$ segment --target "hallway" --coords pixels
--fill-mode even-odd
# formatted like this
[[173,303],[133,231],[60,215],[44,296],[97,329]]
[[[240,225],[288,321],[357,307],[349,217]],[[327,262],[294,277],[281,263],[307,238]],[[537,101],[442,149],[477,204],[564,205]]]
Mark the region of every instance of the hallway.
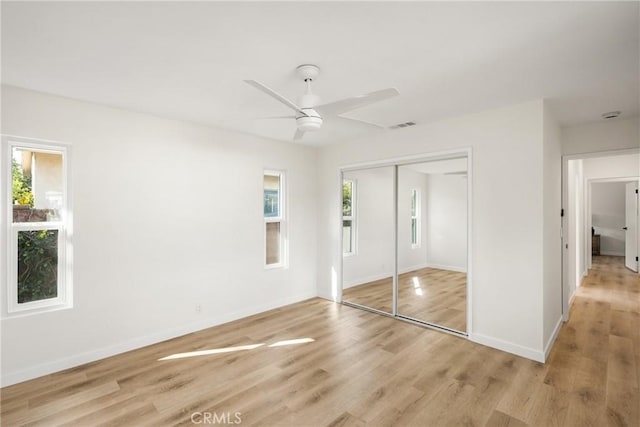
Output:
[[561,408],[567,404],[566,421],[558,424],[575,425],[596,425],[635,426],[640,425],[640,396],[639,392],[640,376],[640,299],[640,280],[639,275],[625,268],[624,257],[598,256],[593,258],[593,266],[577,291],[570,313],[570,320],[563,326],[547,363],[548,370],[544,379],[544,385],[554,386],[549,395],[549,404],[558,407],[558,421],[562,421]]

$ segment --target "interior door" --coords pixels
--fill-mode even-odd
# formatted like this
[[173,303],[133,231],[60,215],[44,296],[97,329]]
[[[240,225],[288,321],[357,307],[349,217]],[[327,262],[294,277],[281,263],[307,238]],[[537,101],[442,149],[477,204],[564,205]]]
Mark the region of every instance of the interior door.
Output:
[[625,185],[625,266],[635,272],[638,272],[638,200],[638,182],[630,182]]
[[342,301],[390,314],[394,314],[395,238],[394,230],[395,220],[395,166],[386,166],[359,170],[343,171],[342,245],[343,249],[342,288]]

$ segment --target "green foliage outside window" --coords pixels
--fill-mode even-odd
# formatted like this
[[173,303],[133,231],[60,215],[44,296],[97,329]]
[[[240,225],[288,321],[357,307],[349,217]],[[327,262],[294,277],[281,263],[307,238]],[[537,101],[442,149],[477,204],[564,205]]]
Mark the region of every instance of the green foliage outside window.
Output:
[[30,177],[25,177],[20,166],[16,161],[12,159],[12,203],[23,205],[27,205],[33,207],[34,201],[34,197],[32,192],[31,181]]
[[342,192],[343,216],[351,216],[352,212],[352,181],[346,181],[343,183]]
[[18,303],[23,303],[57,297],[58,230],[35,230],[33,231],[18,231]]

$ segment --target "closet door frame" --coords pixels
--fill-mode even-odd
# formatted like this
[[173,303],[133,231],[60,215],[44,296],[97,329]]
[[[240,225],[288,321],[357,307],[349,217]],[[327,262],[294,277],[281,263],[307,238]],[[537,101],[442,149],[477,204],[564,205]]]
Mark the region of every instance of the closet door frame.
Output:
[[[344,274],[343,273],[344,266],[342,228],[342,202],[338,203],[339,211],[339,255],[340,262],[338,267],[339,289],[337,293],[337,302],[391,317],[410,323],[444,332],[458,336],[468,337],[472,335],[473,327],[472,305],[473,295],[472,229],[473,195],[473,174],[472,147],[460,148],[460,149],[435,152],[352,164],[341,166],[338,171],[339,179],[339,194],[342,194],[342,185],[345,172],[382,167],[394,166],[393,199],[394,207],[393,211],[394,241],[392,313],[388,313],[368,307],[344,301],[342,295]],[[454,159],[466,157],[467,165],[467,311],[466,331],[457,331],[443,326],[415,320],[398,314],[397,306],[398,284],[398,166],[433,161]]]

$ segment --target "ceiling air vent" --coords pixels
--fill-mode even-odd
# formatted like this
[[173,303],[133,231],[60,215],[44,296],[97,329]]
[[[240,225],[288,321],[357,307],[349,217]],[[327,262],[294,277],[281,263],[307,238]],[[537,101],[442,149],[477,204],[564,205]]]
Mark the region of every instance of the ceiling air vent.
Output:
[[603,119],[610,119],[619,117],[621,113],[621,111],[612,111],[610,112],[604,113],[601,115]]
[[412,121],[407,122],[403,123],[402,123],[390,126],[389,125],[389,129],[396,129],[408,127],[417,125],[416,124],[416,123]]

